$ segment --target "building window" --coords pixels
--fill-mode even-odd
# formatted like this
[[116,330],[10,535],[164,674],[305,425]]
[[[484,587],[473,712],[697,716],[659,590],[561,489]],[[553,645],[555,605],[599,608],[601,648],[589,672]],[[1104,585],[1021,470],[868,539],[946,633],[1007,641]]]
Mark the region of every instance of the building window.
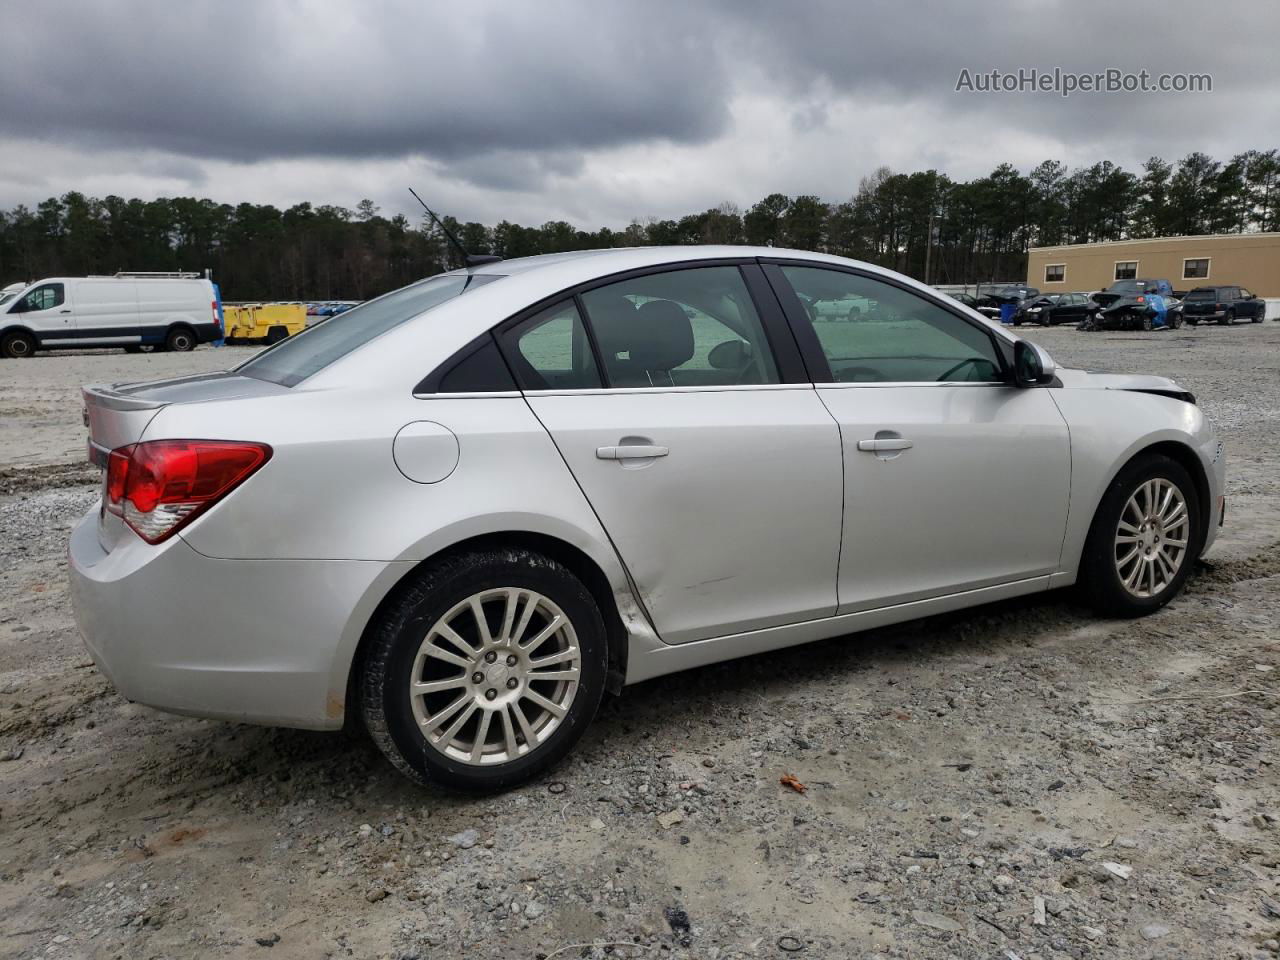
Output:
[[1207,279],[1210,274],[1210,258],[1200,258],[1198,259],[1184,259],[1183,275],[1183,279]]
[[1124,280],[1135,279],[1137,275],[1138,261],[1117,261],[1115,265],[1114,279],[1117,281]]
[[1065,264],[1049,264],[1045,266],[1044,278],[1044,282],[1051,283],[1064,282],[1065,278]]

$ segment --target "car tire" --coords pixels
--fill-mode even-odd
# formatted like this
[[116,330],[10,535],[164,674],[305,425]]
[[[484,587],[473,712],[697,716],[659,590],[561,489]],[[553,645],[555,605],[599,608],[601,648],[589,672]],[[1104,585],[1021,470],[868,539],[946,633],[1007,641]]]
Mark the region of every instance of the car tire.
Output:
[[[1083,599],[1102,616],[1137,617],[1156,611],[1170,601],[1182,587],[1201,549],[1201,506],[1193,479],[1182,465],[1168,457],[1154,454],[1138,457],[1123,468],[1108,487],[1095,514],[1081,559],[1078,586]],[[1160,510],[1165,491],[1175,491],[1167,507]],[[1146,491],[1153,491],[1156,500],[1155,509],[1150,508]],[[1182,503],[1182,516],[1177,517],[1177,503]]]
[[1152,314],[1148,313],[1141,316],[1141,328],[1145,331],[1151,331],[1154,327]]
[[0,342],[0,356],[12,359],[21,359],[33,357],[36,349],[36,341],[32,335],[24,331],[16,331],[6,335]]
[[1183,323],[1183,316],[1181,312],[1177,311],[1174,311],[1168,314],[1167,320],[1170,327],[1175,330],[1180,329]]
[[1234,311],[1228,310],[1219,321],[1219,325],[1234,325],[1235,319]]
[[1265,307],[1256,312],[1255,316],[1252,319],[1252,323],[1259,324],[1263,323],[1265,319]]
[[197,342],[195,335],[191,330],[184,327],[176,327],[169,330],[164,341],[164,347],[166,351],[175,352],[189,352],[195,349]]
[[[440,561],[416,574],[400,589],[375,621],[360,669],[360,710],[373,740],[397,769],[413,780],[465,791],[493,791],[512,787],[550,768],[568,753],[593,719],[603,695],[607,664],[607,640],[603,619],[593,595],[571,571],[554,560],[525,549],[495,549],[463,553]],[[479,604],[490,637],[483,634],[474,607]],[[564,624],[539,641],[538,635],[552,628],[558,616]],[[542,673],[554,673],[558,679],[537,679]],[[537,663],[551,656],[559,658],[552,664]],[[410,686],[436,687],[419,693]]]

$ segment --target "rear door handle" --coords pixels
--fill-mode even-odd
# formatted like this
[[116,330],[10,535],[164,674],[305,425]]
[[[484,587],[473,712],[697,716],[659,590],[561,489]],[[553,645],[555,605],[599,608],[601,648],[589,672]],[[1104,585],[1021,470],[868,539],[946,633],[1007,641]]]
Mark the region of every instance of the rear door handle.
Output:
[[668,456],[669,452],[668,447],[653,445],[633,445],[603,446],[596,448],[596,458],[604,460],[649,459]]
[[904,438],[886,438],[884,439],[867,439],[858,441],[857,446],[859,451],[878,453],[896,451],[901,451],[912,448],[912,442]]

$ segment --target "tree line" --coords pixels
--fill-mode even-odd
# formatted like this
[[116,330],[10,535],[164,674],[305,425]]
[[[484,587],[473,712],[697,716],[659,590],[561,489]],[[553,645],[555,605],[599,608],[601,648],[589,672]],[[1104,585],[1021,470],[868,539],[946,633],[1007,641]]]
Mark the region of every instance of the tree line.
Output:
[[[1023,277],[1028,247],[1150,237],[1279,229],[1280,150],[1247,151],[1222,162],[1195,151],[1174,164],[1153,156],[1135,173],[1107,161],[1072,170],[1051,159],[1024,173],[1005,163],[984,177],[959,182],[935,170],[899,174],[883,167],[862,179],[851,198],[834,204],[815,196],[771,194],[744,211],[730,202],[676,219],[635,220],[623,230],[586,231],[560,220],[532,227],[504,220],[492,226],[443,218],[469,252],[513,257],[603,247],[675,244],[753,244],[819,250],[876,263],[934,283],[967,283]],[[183,197],[147,201],[110,196],[99,199],[73,193],[0,212],[0,283],[58,275],[110,274],[120,270],[212,270],[226,299],[364,299],[460,264],[457,255],[432,221],[383,216],[375,203],[363,199],[355,208],[301,203],[288,208]]]

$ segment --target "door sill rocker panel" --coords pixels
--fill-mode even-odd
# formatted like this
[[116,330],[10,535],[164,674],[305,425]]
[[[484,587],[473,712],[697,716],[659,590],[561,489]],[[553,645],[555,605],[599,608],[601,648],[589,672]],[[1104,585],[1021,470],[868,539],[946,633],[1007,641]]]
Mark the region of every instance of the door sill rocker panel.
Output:
[[928,599],[918,600],[814,620],[672,645],[633,636],[625,683],[631,684],[695,667],[921,618],[1018,596],[1048,590],[1055,575],[1044,575]]

